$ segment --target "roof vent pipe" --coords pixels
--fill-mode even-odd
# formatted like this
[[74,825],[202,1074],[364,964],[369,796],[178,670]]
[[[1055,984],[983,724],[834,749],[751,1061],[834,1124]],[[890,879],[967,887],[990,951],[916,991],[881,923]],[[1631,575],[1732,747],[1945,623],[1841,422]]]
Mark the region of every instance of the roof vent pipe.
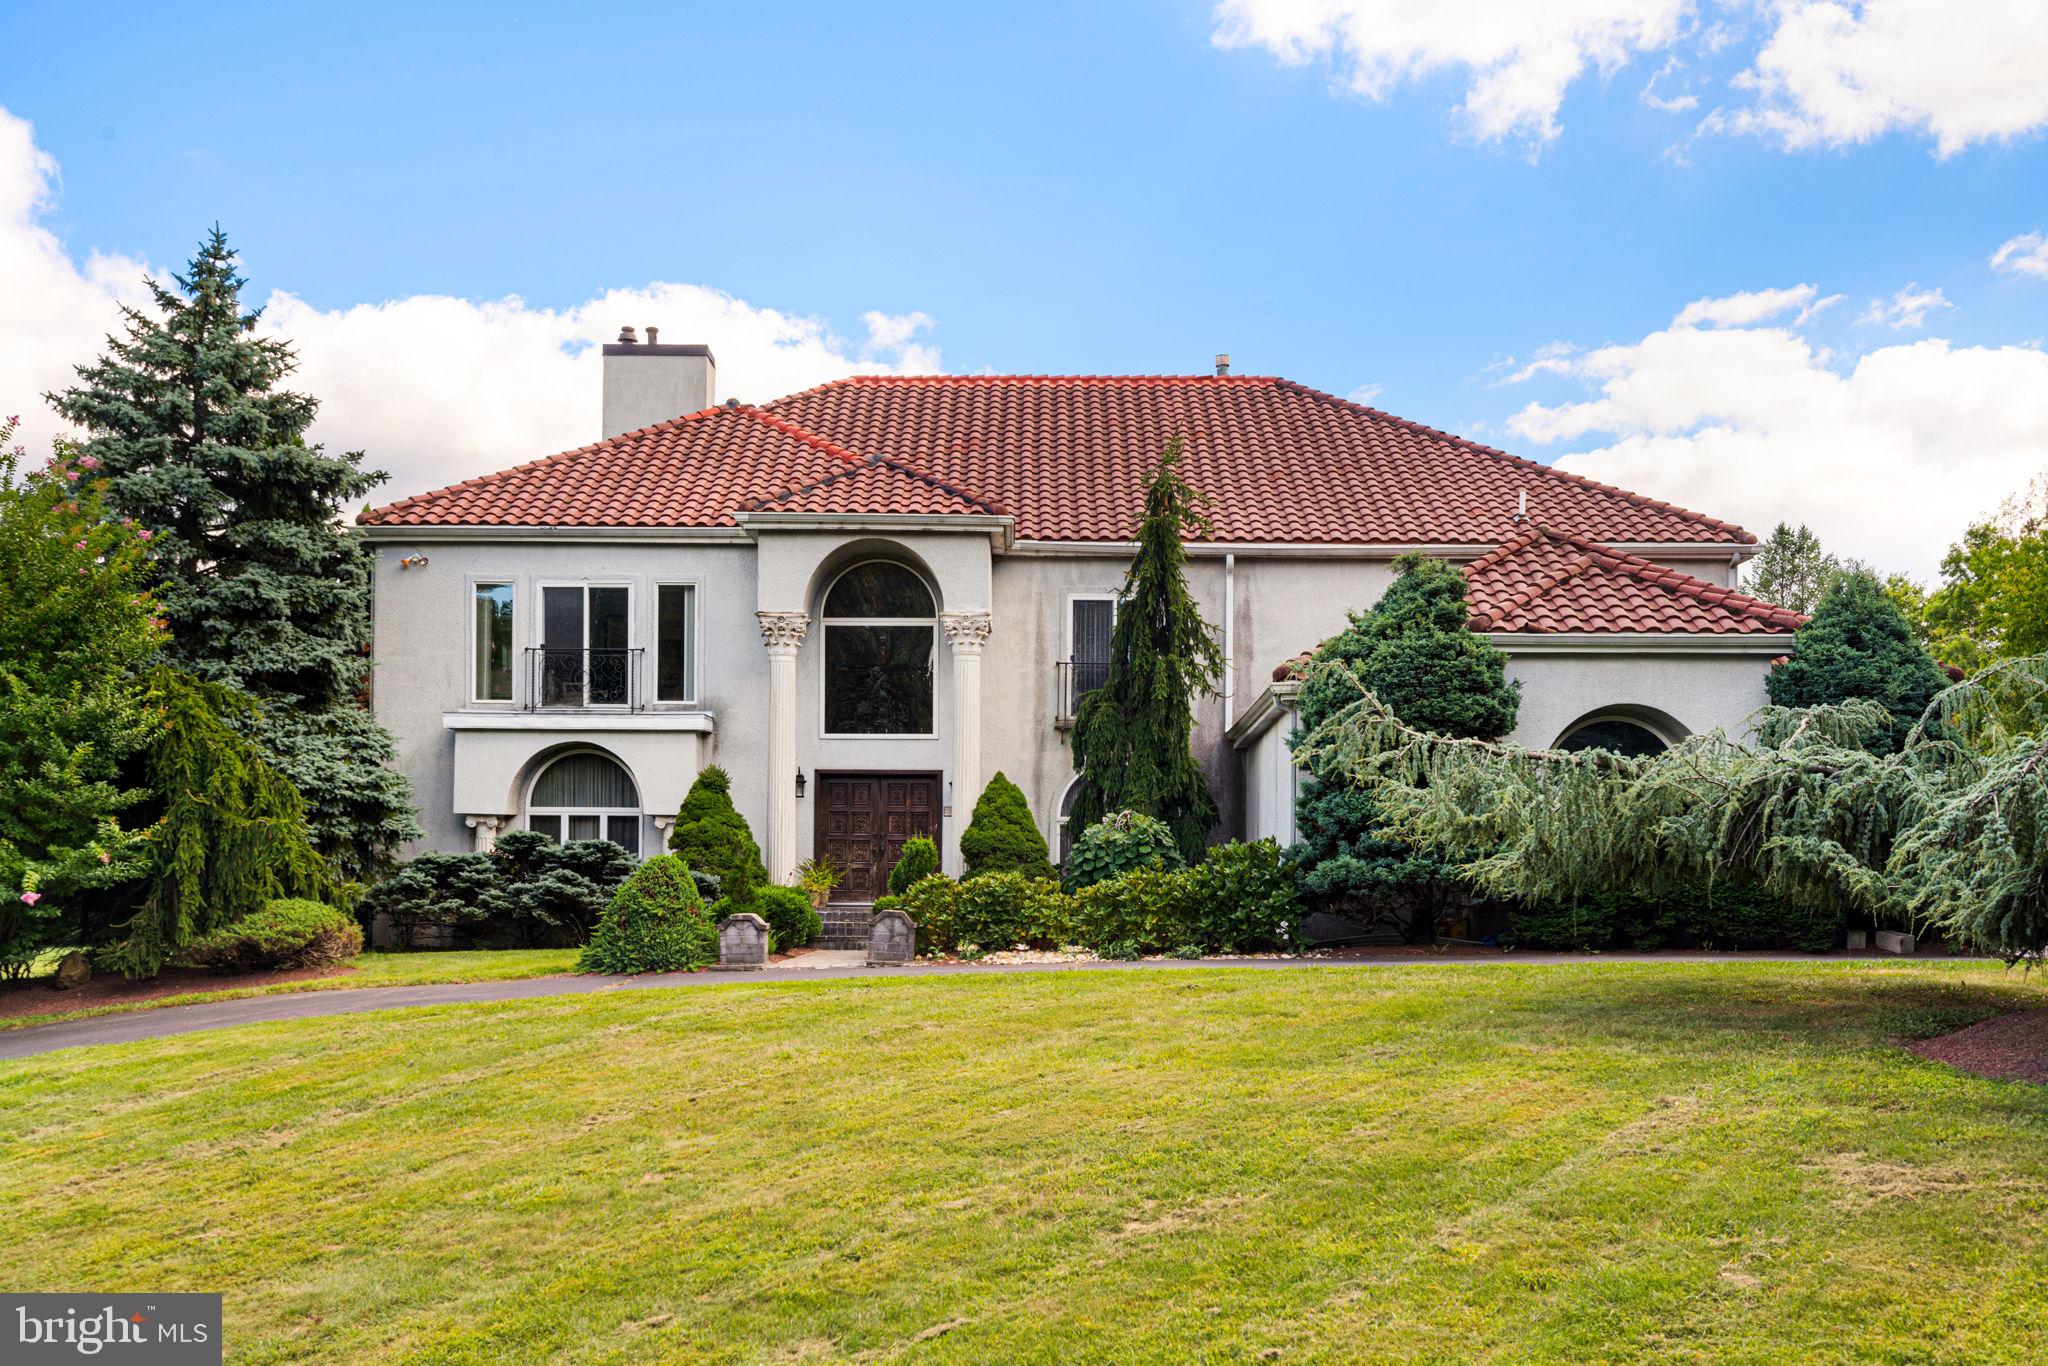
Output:
[[618,345],[637,345],[637,339],[634,327],[628,325],[621,328],[618,339]]
[[1527,500],[1526,490],[1518,491],[1518,501],[1517,510],[1513,518],[1515,524],[1525,523],[1528,519]]
[[1229,376],[1230,372],[1231,359],[1229,353],[1217,353],[1214,359],[1215,375],[1219,377]]
[[650,325],[645,328],[647,345],[653,346],[658,344],[658,327]]

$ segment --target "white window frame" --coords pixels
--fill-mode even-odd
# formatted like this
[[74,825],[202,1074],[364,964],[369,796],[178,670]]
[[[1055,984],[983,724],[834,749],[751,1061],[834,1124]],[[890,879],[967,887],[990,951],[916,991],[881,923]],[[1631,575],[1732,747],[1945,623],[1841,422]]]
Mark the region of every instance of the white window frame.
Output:
[[[641,624],[638,618],[639,604],[636,582],[629,578],[606,577],[602,578],[553,578],[535,580],[533,592],[534,609],[531,613],[530,643],[533,648],[544,649],[548,644],[545,638],[546,590],[550,588],[577,588],[583,590],[582,640],[579,646],[587,676],[591,617],[588,601],[588,591],[593,588],[623,588],[627,591],[628,663],[630,668],[632,650],[641,648]],[[576,710],[600,712],[624,712],[629,710],[633,687],[629,677],[627,702],[596,704],[586,701]],[[540,697],[534,697],[535,706],[545,705]],[[586,697],[588,681],[585,677]]]
[[[614,754],[592,745],[563,750],[552,755],[536,769],[526,785],[521,806],[521,820],[525,829],[533,830],[533,817],[561,817],[562,833],[557,843],[569,842],[568,818],[572,816],[598,816],[601,822],[599,838],[609,838],[610,822],[615,819],[629,818],[634,822],[637,838],[633,856],[643,860],[647,857],[645,850],[645,799],[636,775]],[[615,764],[626,774],[642,804],[636,809],[580,807],[534,807],[531,798],[540,780],[556,763],[583,754],[594,755]]]
[[[649,685],[647,702],[651,706],[690,708],[700,705],[700,661],[697,647],[703,602],[701,586],[696,579],[665,577],[650,581],[647,607],[648,615],[646,636],[649,641],[647,667]],[[685,644],[686,697],[678,699],[663,699],[658,696],[660,671],[659,654],[662,645],[660,629],[660,592],[664,587],[682,587],[690,590],[692,602]]]
[[[822,740],[871,741],[933,740],[938,737],[939,715],[939,690],[938,645],[940,634],[938,612],[939,595],[926,576],[904,561],[884,556],[870,556],[847,565],[835,574],[819,599],[818,736]],[[829,647],[831,626],[912,626],[929,625],[931,633],[932,730],[927,732],[857,733],[831,732],[826,726],[829,713]],[[856,569],[879,562],[912,574],[924,587],[933,604],[934,615],[927,619],[903,617],[881,618],[847,618],[826,616],[825,606],[838,582]]]
[[1065,594],[1063,614],[1063,648],[1059,662],[1071,662],[1074,657],[1075,639],[1073,605],[1082,601],[1105,601],[1111,604],[1112,610],[1111,623],[1113,632],[1116,619],[1119,613],[1121,596],[1119,592],[1085,591],[1076,591]]
[[[469,641],[469,662],[466,694],[468,705],[491,708],[512,708],[518,706],[521,675],[520,662],[521,653],[519,627],[521,621],[519,576],[507,575],[473,575],[467,581],[465,603]],[[510,696],[504,699],[477,697],[476,685],[481,672],[481,643],[478,638],[476,617],[477,591],[486,586],[506,586],[512,591],[512,631],[510,648],[514,657],[509,663],[511,678]]]

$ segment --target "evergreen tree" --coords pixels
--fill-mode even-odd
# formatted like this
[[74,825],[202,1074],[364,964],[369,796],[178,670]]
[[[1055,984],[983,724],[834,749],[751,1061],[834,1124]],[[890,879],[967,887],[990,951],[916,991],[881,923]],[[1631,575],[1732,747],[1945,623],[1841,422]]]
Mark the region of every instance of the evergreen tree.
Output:
[[686,795],[669,838],[669,849],[683,856],[691,869],[716,876],[720,881],[721,915],[751,909],[757,889],[769,882],[759,845],[729,796],[730,777],[722,767],[712,764],[700,772]]
[[[1493,739],[1513,729],[1519,696],[1504,678],[1505,655],[1469,629],[1464,576],[1452,564],[1410,554],[1395,561],[1396,578],[1370,613],[1353,614],[1349,627],[1319,647],[1296,701],[1301,738],[1359,700],[1361,687],[1371,691],[1402,720],[1421,730],[1451,737]],[[1305,890],[1341,911],[1364,911],[1402,926],[1411,934],[1431,934],[1452,871],[1437,857],[1389,835],[1374,791],[1349,772],[1308,760],[1312,778],[1297,798],[1296,817],[1302,841],[1293,852]]]
[[1223,667],[1214,629],[1202,618],[1184,577],[1188,557],[1182,535],[1207,531],[1198,496],[1175,469],[1184,443],[1177,437],[1168,444],[1146,490],[1144,515],[1137,532],[1138,552],[1120,592],[1106,680],[1080,703],[1072,737],[1081,781],[1069,819],[1078,827],[1092,825],[1113,811],[1132,810],[1165,821],[1187,860],[1198,860],[1219,814],[1191,745],[1194,699],[1215,693]]
[[1948,686],[1950,680],[1916,638],[1910,625],[1874,575],[1848,572],[1835,581],[1809,622],[1796,632],[1793,658],[1771,671],[1766,680],[1769,699],[1778,706],[1809,707],[1863,698],[1881,703],[1892,718],[1890,726],[1872,735],[1870,742],[1879,753],[1896,751],[1935,695]]
[[153,586],[170,633],[170,659],[196,677],[246,690],[263,705],[245,720],[267,757],[300,788],[318,844],[350,876],[385,862],[400,842],[420,835],[406,780],[387,766],[395,753],[390,737],[362,706],[369,665],[371,556],[359,535],[340,524],[340,515],[386,476],[360,468],[361,452],[331,455],[304,440],[318,407],[315,399],[279,387],[297,365],[288,343],[254,335],[259,313],[242,309],[235,254],[216,227],[172,290],[152,280],[153,312],[125,308],[125,336],[109,338],[109,354],[78,370],[80,384],[50,398],[59,413],[91,434],[83,448],[107,478],[106,507],[152,533]]
[[1744,590],[1765,600],[1804,614],[1810,614],[1845,567],[1825,553],[1816,534],[1803,524],[1796,528],[1780,521],[1765,540],[1751,564]]
[[1025,794],[1000,771],[994,775],[973,808],[970,821],[960,840],[966,878],[1001,872],[1015,872],[1031,878],[1053,877],[1048,846],[1031,816]]

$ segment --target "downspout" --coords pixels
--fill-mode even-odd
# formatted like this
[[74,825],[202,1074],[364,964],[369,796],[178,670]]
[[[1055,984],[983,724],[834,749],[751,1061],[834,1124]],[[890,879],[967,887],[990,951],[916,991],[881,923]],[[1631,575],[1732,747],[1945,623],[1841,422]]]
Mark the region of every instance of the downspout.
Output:
[[1226,553],[1224,560],[1224,595],[1222,709],[1222,728],[1227,733],[1234,721],[1234,575],[1235,553]]

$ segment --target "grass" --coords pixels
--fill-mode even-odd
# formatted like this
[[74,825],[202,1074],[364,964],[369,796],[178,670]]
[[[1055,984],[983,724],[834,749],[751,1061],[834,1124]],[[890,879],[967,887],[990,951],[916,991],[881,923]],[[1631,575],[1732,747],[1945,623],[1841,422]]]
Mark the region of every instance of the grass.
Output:
[[[108,1002],[84,1008],[0,1018],[0,1030],[156,1008],[285,993],[365,987],[413,986],[434,983],[510,980],[573,972],[579,949],[561,949],[432,952],[364,953],[352,961],[353,972],[335,976],[240,987],[233,986],[130,1001]],[[25,990],[42,990],[42,983],[33,979]]]
[[1623,1360],[2042,1361],[2048,1351],[2048,1088],[1975,1079],[1903,1052],[1895,1042],[2048,1002],[2048,984],[1980,963],[1502,965],[990,975],[651,990],[260,1025],[0,1064],[0,1187],[9,1193],[0,1285],[223,1291],[230,1361],[518,1362]]

